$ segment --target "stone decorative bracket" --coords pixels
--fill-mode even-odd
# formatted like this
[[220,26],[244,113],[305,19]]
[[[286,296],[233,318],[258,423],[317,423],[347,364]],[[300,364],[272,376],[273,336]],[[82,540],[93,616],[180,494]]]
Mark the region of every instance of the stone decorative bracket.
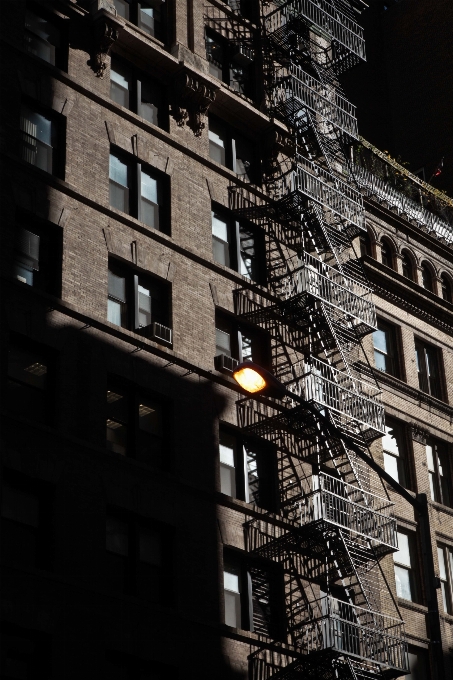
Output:
[[411,435],[413,440],[421,444],[426,445],[427,441],[429,437],[429,433],[423,429],[418,425],[414,423],[411,423],[410,426]]
[[91,11],[93,19],[93,50],[91,62],[91,66],[97,77],[103,78],[107,65],[107,58],[113,45],[119,37],[119,33],[122,26],[121,22],[116,19],[116,10],[113,4],[112,0],[93,0],[91,7]]
[[214,102],[218,88],[211,84],[211,82],[203,78],[202,74],[196,74],[184,66],[178,72],[175,77],[173,85],[173,95],[172,114],[179,127],[187,125],[191,128],[196,137],[200,137],[205,126],[205,117],[211,104]]

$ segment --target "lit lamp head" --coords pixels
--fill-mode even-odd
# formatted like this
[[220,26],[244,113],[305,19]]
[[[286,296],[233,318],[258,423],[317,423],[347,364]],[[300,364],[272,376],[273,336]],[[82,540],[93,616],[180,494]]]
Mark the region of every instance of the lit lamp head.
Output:
[[286,391],[283,385],[268,371],[257,364],[250,362],[243,362],[237,366],[233,373],[233,377],[243,390],[251,394],[263,394],[274,397],[282,397]]

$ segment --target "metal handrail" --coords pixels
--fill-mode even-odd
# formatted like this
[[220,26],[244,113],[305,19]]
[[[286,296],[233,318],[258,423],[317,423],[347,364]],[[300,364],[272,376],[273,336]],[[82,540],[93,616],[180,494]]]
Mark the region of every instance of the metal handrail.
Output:
[[342,218],[364,230],[364,219],[363,198],[361,193],[345,182],[315,163],[298,154],[296,158],[296,168],[276,182],[274,186],[277,199],[282,199],[300,192],[321,205],[329,208]]
[[439,237],[444,238],[449,244],[453,243],[453,228],[445,221],[419,204],[411,198],[392,186],[386,181],[379,178],[368,170],[360,166],[354,165],[354,175],[358,185],[368,196],[375,196],[380,200],[385,201],[397,209],[398,213],[405,215],[410,219],[425,227],[430,231],[434,231]]
[[365,60],[365,45],[362,27],[342,13],[335,9],[325,0],[295,0],[294,2],[280,3],[280,7],[269,14],[266,18],[266,28],[269,34],[278,29],[292,19],[301,16],[361,59]]
[[407,655],[407,644],[404,639],[404,624],[402,620],[384,614],[359,607],[326,595],[312,603],[310,611],[294,610],[291,625],[294,633],[300,632],[298,643],[304,653],[331,649],[343,654],[369,660],[381,665],[397,669],[403,673],[408,670]]
[[289,274],[281,278],[278,284],[281,296],[286,300],[302,293],[306,293],[329,304],[344,312],[349,316],[373,329],[376,329],[376,315],[371,288],[331,267],[306,252],[301,266]]
[[317,115],[321,116],[328,122],[333,124],[354,138],[358,137],[356,114],[356,107],[333,89],[329,93],[321,82],[312,77],[296,65],[290,64],[289,74],[282,69],[276,76],[277,81],[273,93],[273,104],[275,108],[283,103],[287,103],[294,99],[300,102],[302,106],[306,106]]
[[[301,526],[322,520],[340,527],[365,537],[374,544],[382,544],[398,550],[396,520],[390,514],[393,504],[385,504],[385,500],[371,494],[367,494],[358,488],[326,475],[319,475],[320,488],[313,491],[305,496],[299,503],[299,514]],[[338,493],[332,491],[332,486]],[[373,507],[374,503],[378,508]],[[353,500],[354,496],[358,500]],[[361,499],[361,503],[356,501]]]

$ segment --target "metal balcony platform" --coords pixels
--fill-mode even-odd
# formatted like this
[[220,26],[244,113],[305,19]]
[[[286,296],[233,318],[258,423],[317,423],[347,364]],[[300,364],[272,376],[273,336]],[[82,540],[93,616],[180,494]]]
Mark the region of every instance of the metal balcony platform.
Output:
[[318,29],[319,33],[331,39],[341,49],[337,49],[337,60],[341,60],[346,51],[355,56],[357,60],[365,60],[365,46],[362,27],[353,20],[338,10],[327,0],[296,0],[292,2],[278,3],[280,7],[266,16],[266,27],[268,34],[271,34],[296,17],[302,17],[314,30]]
[[341,601],[331,596],[326,595],[311,603],[310,612],[295,611],[290,626],[297,645],[304,654],[329,650],[334,654],[340,656],[353,657],[378,664],[383,670],[403,674],[408,671],[407,644],[404,639],[404,624],[402,620],[395,618]]
[[322,83],[311,76],[298,66],[291,63],[289,69],[279,69],[276,74],[276,80],[272,90],[271,107],[272,111],[284,119],[296,120],[302,109],[307,108],[324,121],[324,125],[333,125],[351,137],[357,139],[358,135],[356,115],[356,108],[333,88],[326,88]]
[[324,521],[342,528],[353,534],[358,534],[370,541],[371,545],[379,550],[380,554],[398,551],[396,521],[391,512],[394,504],[386,499],[377,496],[322,472],[316,480],[319,487],[303,497],[299,502],[297,512],[301,527],[320,520]]
[[329,209],[343,220],[351,223],[361,230],[365,231],[363,200],[361,193],[345,182],[332,174],[317,164],[299,155],[296,158],[296,168],[273,183],[274,198],[290,213],[303,213],[307,206],[307,199],[311,199],[321,206]]

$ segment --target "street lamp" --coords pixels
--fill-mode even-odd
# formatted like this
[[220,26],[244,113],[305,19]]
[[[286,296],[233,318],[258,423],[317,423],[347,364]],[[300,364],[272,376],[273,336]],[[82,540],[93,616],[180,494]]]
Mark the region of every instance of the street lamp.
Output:
[[440,680],[444,679],[441,637],[441,625],[437,595],[437,590],[440,586],[439,579],[435,576],[434,561],[431,537],[429,509],[426,494],[422,493],[412,495],[357,445],[353,439],[336,427],[334,423],[312,403],[289,390],[273,375],[268,371],[254,362],[243,362],[237,366],[233,373],[233,377],[243,390],[254,396],[267,396],[276,398],[289,397],[315,416],[326,432],[342,441],[351,450],[364,461],[385,481],[417,511],[419,520],[422,557],[424,568],[425,586],[428,609],[427,618],[434,650],[433,656],[437,658],[435,676]]

